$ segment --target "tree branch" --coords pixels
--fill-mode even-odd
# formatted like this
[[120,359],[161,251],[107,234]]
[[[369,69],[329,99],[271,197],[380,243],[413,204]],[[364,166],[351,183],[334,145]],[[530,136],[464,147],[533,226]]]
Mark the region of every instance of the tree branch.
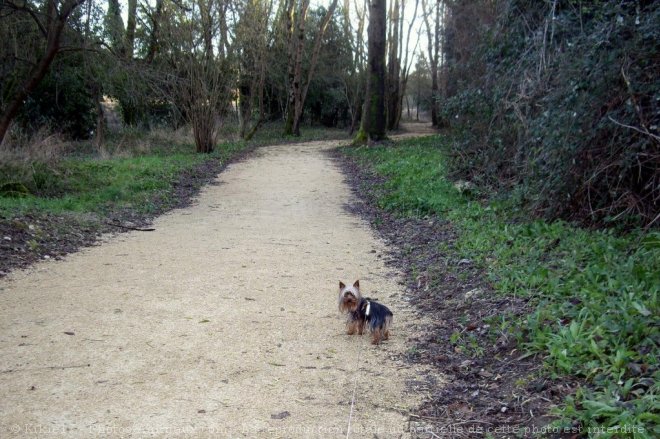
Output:
[[27,6],[27,2],[24,1],[22,6],[15,4],[12,0],[7,0],[3,3],[8,7],[16,11],[26,12],[31,17],[38,27],[43,36],[45,37],[47,36],[47,32],[44,26],[40,21],[38,17],[36,12]]

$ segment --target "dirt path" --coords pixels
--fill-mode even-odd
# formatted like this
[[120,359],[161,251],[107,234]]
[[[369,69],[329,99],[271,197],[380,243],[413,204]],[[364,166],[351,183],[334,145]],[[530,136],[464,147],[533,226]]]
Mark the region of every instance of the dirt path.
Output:
[[[155,232],[127,233],[58,261],[44,262],[0,281],[0,437],[283,437],[345,437],[355,377],[359,377],[351,437],[407,438],[405,413],[424,397],[423,389],[411,390],[405,385],[423,372],[395,359],[406,350],[406,340],[415,330],[415,323],[396,278],[383,264],[384,246],[363,221],[346,213],[342,206],[352,200],[342,176],[322,150],[337,145],[331,141],[263,148],[255,158],[230,166],[219,178],[219,184],[205,188],[193,207],[175,211],[154,221]],[[345,336],[336,308],[336,283],[360,278],[364,291],[390,305],[396,315],[392,340],[375,349],[366,338]]]

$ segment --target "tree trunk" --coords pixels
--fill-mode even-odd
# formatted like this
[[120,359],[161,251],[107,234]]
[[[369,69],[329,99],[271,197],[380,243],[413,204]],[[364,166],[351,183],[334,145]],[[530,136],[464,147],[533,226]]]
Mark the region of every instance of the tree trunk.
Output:
[[[400,76],[399,99],[399,105],[397,111],[396,127],[398,128],[402,115],[403,107],[403,98],[406,97],[406,102],[408,110],[408,119],[410,119],[410,107],[406,93],[407,91],[407,85],[412,65],[412,57],[409,61],[410,47],[410,39],[412,32],[413,26],[416,20],[411,20],[409,24],[408,29],[405,47],[405,58],[401,70]],[[413,14],[413,17],[417,17],[417,14],[419,6],[419,0],[415,0],[415,6]],[[400,60],[403,52],[403,44],[402,40],[403,36],[403,32],[401,29],[400,42]],[[405,18],[405,5],[404,0],[402,0],[402,10],[401,15]],[[417,42],[412,52],[416,52],[417,47],[419,43],[419,34],[418,32]],[[403,20],[401,20],[401,24],[403,30]]]
[[432,82],[431,93],[431,115],[432,125],[436,127],[438,126],[438,114],[437,109],[438,105],[438,95],[439,97],[438,88],[438,71],[437,67],[434,63],[431,67]]
[[[443,52],[446,44],[444,29],[439,26],[442,21],[443,27],[448,21],[448,9],[445,0],[438,0],[438,8],[436,20],[436,43],[438,50],[439,59],[437,62],[438,67],[437,72],[438,77],[442,73],[442,83],[440,83],[440,77],[437,78],[438,84],[437,96],[438,100],[436,107],[439,108],[439,99],[447,97],[446,82],[446,75],[447,63]],[[437,113],[437,128],[448,128],[450,124],[449,120]]]
[[406,92],[407,82],[407,73],[403,72],[399,89],[398,99],[397,103],[395,123],[395,129],[398,129],[399,127],[403,111],[403,100]]
[[[301,92],[302,60],[304,45],[304,35],[306,14],[309,3],[309,0],[302,0],[301,7],[295,23],[292,23],[291,32],[291,44],[290,55],[292,55],[289,64],[289,86],[287,110],[287,116],[285,126],[285,135],[297,135],[294,128],[294,122],[297,103]],[[297,24],[297,34],[295,30],[295,24]]]
[[411,113],[410,104],[408,96],[406,96],[407,115],[408,120],[412,119],[411,118]]
[[315,43],[313,49],[306,81],[295,107],[295,111],[293,123],[293,131],[295,136],[300,136],[300,126],[304,105],[310,84],[313,79],[314,72],[317,64],[323,38],[324,34],[337,6],[338,0],[333,0],[324,17],[321,22],[318,32],[315,39]]
[[125,54],[128,59],[132,59],[134,54],[136,24],[137,0],[128,0],[128,12],[124,47],[125,49]]
[[[269,45],[269,17],[271,16],[273,1],[269,1],[263,4],[256,1],[251,1],[247,3],[234,33],[235,42],[241,54],[239,62],[239,98],[238,109],[240,133],[240,137],[249,141],[265,120],[264,93]],[[259,113],[258,120],[251,126],[254,113],[255,99],[258,103]]]
[[118,0],[107,0],[107,8],[106,15],[104,19],[105,31],[108,35],[110,42],[110,46],[115,55],[120,56],[124,56],[125,52],[124,48],[125,38],[125,30],[121,15],[121,7]]
[[418,80],[417,96],[416,103],[416,121],[419,122],[419,112],[420,106],[421,92],[419,82]]
[[432,100],[431,104],[432,120],[432,125],[438,127],[438,89],[438,73],[439,51],[439,27],[440,5],[440,0],[436,1],[435,21],[433,45],[433,62],[431,67],[432,73]]
[[102,96],[98,95],[100,94],[96,92],[97,116],[96,130],[94,138],[94,144],[98,151],[101,149],[104,143],[105,133],[105,126],[106,128],[105,120],[105,116],[102,101]]
[[204,54],[209,61],[213,58],[213,41],[215,34],[215,27],[213,13],[213,4],[210,2],[198,2],[199,9],[202,26],[202,37],[204,48]]
[[385,96],[385,82],[386,70],[385,65],[386,49],[386,0],[371,0],[368,33],[368,74],[362,126],[356,140],[359,141],[363,139],[376,142],[386,139]]
[[162,20],[163,2],[165,0],[156,0],[156,5],[155,10],[150,16],[152,24],[151,34],[149,38],[149,47],[147,55],[145,59],[147,64],[151,64],[159,50],[160,30],[161,18]]
[[[301,6],[299,14],[295,18],[295,10],[296,0],[288,0],[287,7],[287,17],[286,24],[289,37],[288,88],[287,109],[284,132],[285,135],[295,135],[294,128],[294,123],[295,109],[297,100],[296,97],[300,91],[300,85],[302,73],[302,55],[304,47],[304,28],[307,9],[310,0],[302,0]],[[296,31],[296,23],[297,25],[297,34]]]
[[[305,28],[306,13],[309,5],[309,0],[302,0],[301,12],[298,18],[298,31],[296,45],[296,51],[294,69],[294,75],[289,98],[289,114],[287,117],[287,127],[290,127],[291,132],[285,133],[289,135],[300,136],[300,119],[302,116],[302,107],[301,103],[302,89],[302,68],[304,48]],[[288,123],[290,118],[290,125]]]
[[289,102],[285,127],[285,135],[289,135],[300,136],[300,127],[305,101],[309,86],[313,78],[314,72],[317,62],[324,34],[337,6],[338,0],[333,0],[320,24],[313,49],[306,81],[303,86],[302,68],[304,48],[305,26],[306,13],[309,6],[309,0],[302,0],[301,11],[298,17],[298,31],[295,49],[295,60],[293,66],[293,72],[289,71],[289,82],[290,86],[289,95]]
[[359,98],[359,94],[356,93],[356,96],[354,104],[354,109],[353,114],[351,120],[351,124],[349,132],[349,136],[353,134],[357,125],[358,120],[358,116],[362,110],[362,106],[360,104],[361,99]]
[[440,12],[440,6],[441,0],[436,0],[434,23],[434,33],[429,22],[429,15],[433,14],[433,10],[428,8],[427,0],[422,0],[423,11],[424,15],[424,20],[427,32],[429,59],[432,80],[431,103],[431,117],[433,126],[438,126],[437,102],[438,96],[438,68],[439,54]]
[[352,76],[354,79],[353,97],[354,95],[351,124],[349,134],[352,135],[358,127],[358,122],[362,121],[363,109],[363,94],[366,88],[366,84],[362,82],[364,67],[365,54],[364,53],[363,34],[368,6],[368,0],[363,0],[364,4],[361,12],[357,6],[355,11],[358,19],[357,26],[356,38],[354,47]]
[[397,129],[399,98],[400,64],[398,56],[399,50],[399,0],[394,0],[394,4],[391,13],[391,38],[389,44],[388,74],[387,78],[388,92],[386,97],[387,101],[387,130],[393,130]]
[[244,78],[239,86],[239,103],[238,107],[239,119],[239,137],[244,138],[246,134],[248,125],[251,118],[252,108],[252,103],[251,88],[247,78]]

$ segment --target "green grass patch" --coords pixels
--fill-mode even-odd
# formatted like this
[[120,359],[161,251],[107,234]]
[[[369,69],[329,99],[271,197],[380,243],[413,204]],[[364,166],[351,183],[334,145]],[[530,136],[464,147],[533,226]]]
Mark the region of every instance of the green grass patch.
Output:
[[92,154],[82,155],[78,153],[48,162],[20,162],[0,166],[0,187],[11,189],[0,193],[0,217],[9,218],[32,212],[63,213],[93,213],[102,214],[118,208],[128,208],[140,213],[153,213],[157,208],[153,202],[159,197],[166,199],[183,172],[193,172],[195,167],[210,159],[226,161],[249,146],[244,141],[221,143],[211,155],[196,154],[191,144],[186,152],[166,152],[160,147],[148,154],[137,152],[125,158],[122,153],[117,157],[103,158]]
[[[282,124],[265,124],[251,141],[235,140],[224,141],[217,146],[212,154],[204,155],[196,154],[189,137],[184,130],[175,131],[157,130],[148,133],[129,127],[108,136],[108,140],[100,152],[89,143],[80,142],[67,145],[57,156],[46,160],[21,157],[20,151],[13,152],[12,160],[0,165],[0,218],[10,218],[31,212],[64,213],[93,213],[102,214],[117,208],[128,208],[140,213],[154,213],[158,209],[153,200],[167,198],[182,173],[191,171],[206,160],[214,159],[225,162],[243,150],[252,147],[272,144],[349,138],[344,130],[332,130],[316,127],[304,127],[300,137],[282,137]],[[227,126],[222,137],[235,137],[235,127]]]
[[203,156],[177,154],[169,156],[150,156],[131,158],[95,159],[68,159],[60,161],[55,165],[41,167],[33,173],[32,181],[27,184],[31,194],[19,197],[0,197],[0,215],[18,214],[33,210],[40,210],[56,213],[67,211],[76,212],[102,212],[111,207],[133,207],[140,211],[148,211],[149,207],[148,199],[155,193],[168,190],[182,171],[202,162]]
[[[586,385],[578,389],[557,412],[562,422],[580,421],[585,428],[628,426],[638,429],[634,437],[657,437],[660,433],[660,421],[658,396],[660,325],[658,298],[660,287],[660,233],[637,231],[622,235],[606,230],[585,230],[561,221],[551,222],[523,219],[511,198],[502,197],[485,201],[458,191],[447,177],[446,139],[436,136],[398,141],[394,146],[343,148],[343,152],[386,178],[382,189],[376,192],[380,208],[406,216],[435,216],[450,220],[458,230],[456,257],[472,259],[483,267],[497,294],[528,297],[535,309],[532,314],[508,325],[529,353],[538,353],[544,357],[547,375],[557,378],[568,375],[582,378]],[[601,437],[620,437],[606,432]]]
[[286,143],[294,143],[312,141],[335,140],[345,140],[351,138],[345,129],[329,128],[321,126],[301,126],[301,137],[283,135],[283,125],[280,123],[266,123],[255,134],[250,143],[256,145],[272,145]]

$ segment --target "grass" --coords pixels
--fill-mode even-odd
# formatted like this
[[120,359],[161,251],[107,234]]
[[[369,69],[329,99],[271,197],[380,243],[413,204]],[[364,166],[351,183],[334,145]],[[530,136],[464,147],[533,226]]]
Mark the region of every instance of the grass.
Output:
[[21,196],[0,197],[0,216],[7,217],[37,211],[56,213],[70,212],[77,213],[103,213],[118,208],[129,208],[141,213],[151,213],[153,206],[151,202],[156,196],[166,197],[183,172],[190,172],[197,166],[210,159],[225,161],[242,150],[247,146],[240,143],[228,143],[219,146],[214,154],[206,155],[178,152],[170,154],[157,153],[132,157],[119,157],[103,158],[91,156],[63,158],[51,163],[32,163],[27,169],[4,167],[0,170],[0,187],[3,181],[16,183],[12,178],[21,177],[19,181],[26,189],[26,193]]
[[[22,197],[8,198],[0,198],[0,215],[18,214],[33,210],[49,211],[53,213],[72,212],[102,212],[111,207],[135,207],[139,210],[148,209],[148,200],[155,193],[169,189],[179,173],[201,162],[205,158],[200,156],[176,154],[169,156],[152,156],[131,158],[95,159],[71,159],[63,160],[55,167],[45,167],[34,173],[31,194]],[[55,190],[58,196],[42,196],[42,194],[53,194]]]
[[[598,431],[601,437],[626,437],[647,438],[660,436],[660,421],[658,396],[660,325],[658,295],[660,288],[660,231],[636,231],[623,235],[606,230],[584,230],[567,223],[526,219],[511,198],[480,194],[482,199],[475,199],[475,191],[459,192],[448,178],[444,138],[433,136],[397,142],[394,146],[345,148],[341,151],[386,178],[376,200],[380,208],[404,216],[434,216],[450,220],[458,231],[456,258],[470,258],[483,268],[497,294],[529,298],[535,311],[530,315],[507,323],[506,328],[530,354],[539,354],[543,357],[546,373],[556,379],[566,376],[579,377],[584,384],[556,410],[560,424],[568,425],[577,419],[585,430]],[[625,425],[635,433],[623,434],[614,430]],[[480,349],[473,347],[476,356]]]
[[[233,127],[227,126],[221,134],[227,140],[220,143],[212,154],[204,155],[196,154],[189,135],[184,130],[174,131],[156,130],[150,133],[129,128],[110,135],[106,144],[99,152],[89,142],[64,145],[60,142],[53,146],[51,137],[47,138],[51,143],[35,145],[35,150],[42,150],[36,161],[21,155],[19,151],[12,151],[12,160],[3,160],[0,166],[0,218],[7,218],[32,212],[45,212],[58,214],[66,212],[103,214],[116,208],[128,208],[141,213],[151,213],[155,208],[152,201],[157,197],[168,197],[182,173],[190,172],[207,160],[218,160],[224,163],[243,150],[254,146],[281,143],[346,138],[344,131],[315,128],[304,129],[301,138],[283,138],[281,124],[266,124],[250,142],[233,139]],[[57,149],[54,153],[43,156],[43,148]]]
[[345,129],[329,128],[321,126],[305,126],[301,128],[301,137],[289,136],[283,136],[283,128],[281,123],[268,123],[261,127],[250,142],[255,145],[271,145],[287,143],[292,143],[312,141],[335,140],[346,140],[351,138]]

